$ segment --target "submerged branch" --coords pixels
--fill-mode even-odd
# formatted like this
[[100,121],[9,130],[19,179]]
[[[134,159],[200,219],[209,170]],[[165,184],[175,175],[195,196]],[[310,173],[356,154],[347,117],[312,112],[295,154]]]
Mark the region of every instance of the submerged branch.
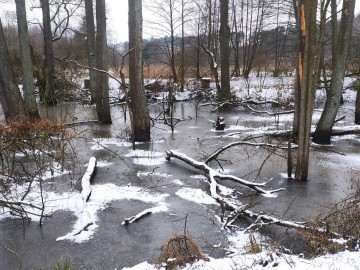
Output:
[[227,175],[217,172],[206,164],[205,162],[200,162],[193,159],[184,154],[173,151],[167,151],[167,160],[170,160],[171,157],[181,160],[197,169],[202,170],[206,174],[207,174],[211,185],[211,189],[214,189],[214,194],[216,194],[217,183],[215,179],[226,180],[230,180],[234,182],[238,183],[255,191],[260,194],[268,196],[275,193],[280,191],[284,189],[270,190],[270,191],[262,189],[267,183],[258,183],[250,182],[238,177],[231,175]]
[[[208,157],[205,162],[207,164],[218,157],[221,153],[230,148],[236,146],[241,145],[245,145],[257,147],[266,147],[279,149],[288,150],[288,146],[281,146],[273,144],[265,143],[253,143],[244,141],[240,141],[238,142],[234,142],[222,147]],[[297,147],[297,145],[292,145],[291,147],[292,149],[296,149]]]

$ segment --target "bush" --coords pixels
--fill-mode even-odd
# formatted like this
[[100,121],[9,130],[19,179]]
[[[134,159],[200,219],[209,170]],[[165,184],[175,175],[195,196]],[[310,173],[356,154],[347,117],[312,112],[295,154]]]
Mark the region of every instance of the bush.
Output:
[[178,266],[184,266],[188,263],[192,263],[196,261],[196,260],[207,259],[203,254],[200,248],[189,236],[185,235],[174,235],[163,245],[161,249],[161,253],[156,263],[158,267],[164,266],[168,269],[173,269]]

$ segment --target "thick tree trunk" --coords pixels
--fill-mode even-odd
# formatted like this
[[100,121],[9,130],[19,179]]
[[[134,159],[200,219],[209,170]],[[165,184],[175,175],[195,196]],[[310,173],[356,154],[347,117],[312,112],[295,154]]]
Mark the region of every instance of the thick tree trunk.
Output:
[[142,0],[128,0],[129,10],[129,48],[133,50],[129,55],[129,69],[130,91],[131,102],[132,122],[132,131],[133,141],[150,141],[150,123],[149,114],[146,97],[143,84],[143,75],[142,34]]
[[1,19],[0,22],[0,83],[0,100],[4,113],[6,119],[19,118],[25,116],[25,110],[22,98],[19,90],[15,82],[15,78],[9,53],[5,39],[4,32],[2,26]]
[[[97,25],[96,48],[96,61],[97,69],[105,71],[108,71],[107,47],[106,26],[105,0],[96,0],[96,19]],[[104,73],[97,73],[97,79],[96,108],[99,121],[104,124],[111,124],[111,118],[109,100],[109,94],[108,75]]]
[[35,119],[40,118],[36,102],[36,96],[34,84],[33,67],[29,37],[28,33],[27,18],[26,13],[25,0],[15,0],[16,8],[19,40],[21,56],[21,61],[23,80],[23,94],[25,106],[28,114],[31,118]]
[[318,75],[317,76],[319,61],[318,57],[316,57],[317,49],[316,12],[317,14],[317,1],[311,0],[304,0],[300,2],[300,9],[304,9],[305,20],[301,27],[306,30],[301,32],[305,33],[305,50],[302,68],[300,68],[299,72],[301,80],[300,82],[301,86],[300,108],[298,150],[296,171],[295,174],[295,178],[302,181],[307,180],[308,176],[309,158],[310,134],[315,92]]
[[[86,36],[87,52],[88,62],[89,66],[93,68],[96,67],[95,43],[95,29],[94,22],[93,1],[91,0],[85,0],[86,23]],[[89,70],[90,84],[91,100],[91,104],[94,104],[96,100],[96,78],[97,72],[92,69]]]
[[45,64],[46,81],[45,92],[41,96],[42,101],[47,105],[51,105],[57,103],[55,89],[55,73],[53,48],[51,24],[50,17],[49,0],[41,0],[42,13],[43,19],[44,42]]
[[230,76],[229,72],[230,66],[230,52],[229,43],[230,33],[230,29],[228,25],[228,10],[229,0],[221,0],[220,3],[220,47],[221,69],[221,90],[218,94],[218,99],[223,101],[224,100],[229,100],[231,95],[230,92]]
[[354,15],[355,0],[344,0],[343,3],[342,15],[338,35],[333,31],[333,36],[337,37],[334,45],[333,56],[333,69],[330,88],[327,92],[327,98],[324,109],[314,134],[313,141],[319,144],[330,144],[331,133],[341,101],[343,87],[343,83],[346,65],[346,61],[347,57],[351,34]]

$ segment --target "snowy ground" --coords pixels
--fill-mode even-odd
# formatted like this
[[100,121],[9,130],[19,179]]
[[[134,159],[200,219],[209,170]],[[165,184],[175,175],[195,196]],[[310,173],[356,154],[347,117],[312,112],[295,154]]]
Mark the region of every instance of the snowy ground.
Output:
[[[301,256],[288,255],[279,253],[275,251],[269,250],[269,251],[256,254],[237,255],[226,258],[218,259],[209,258],[209,261],[198,261],[191,265],[186,266],[180,269],[187,270],[225,270],[248,269],[276,269],[283,270],[288,269],[311,270],[334,270],[338,269],[345,270],[349,270],[360,269],[360,256],[359,252],[351,252],[347,251],[332,255],[326,255],[310,260],[303,259]],[[125,270],[153,270],[160,269],[146,262],[142,263],[130,268],[122,268]],[[166,268],[160,268],[164,270]]]
[[[76,218],[71,231],[64,235],[58,235],[55,241],[66,241],[79,244],[93,240],[99,227],[99,213],[107,208],[113,201],[137,201],[146,203],[149,207],[143,211],[155,213],[167,213],[171,207],[168,202],[170,194],[156,190],[146,189],[133,183],[95,183],[91,188],[91,199],[87,202],[77,190],[59,193],[52,191],[44,192],[46,210],[45,214],[53,214],[60,210],[71,211]],[[311,260],[304,259],[302,254],[298,255],[290,255],[282,253],[274,248],[268,246],[265,251],[255,254],[246,254],[246,248],[248,244],[249,234],[238,231],[228,236],[229,245],[221,247],[230,251],[226,257],[217,259],[211,258],[207,261],[200,261],[182,268],[185,269],[271,269],[360,269],[360,253],[346,251],[333,255],[328,254]],[[166,161],[164,152],[141,150],[130,150],[131,144],[128,142],[110,138],[93,139],[88,148],[95,153],[115,148],[122,149],[122,157],[127,159],[137,168],[136,175],[139,179],[151,176],[160,179],[165,179],[172,182],[177,188],[175,195],[186,201],[206,207],[210,205],[216,205],[216,201],[208,193],[202,189],[184,184],[184,179],[175,179],[171,173],[156,171],[157,166],[163,166]],[[284,98],[288,100],[291,99],[291,89],[289,85],[293,78],[278,79],[269,77],[262,83],[261,78],[253,77],[247,82],[242,80],[232,81],[233,90],[238,98],[245,98],[249,95],[265,100]],[[357,155],[353,154],[332,160],[334,164],[339,163],[356,168],[359,160]],[[41,205],[40,189],[39,185],[34,185],[32,190],[26,198],[26,202],[33,204]],[[227,128],[227,132],[241,131],[245,133],[250,132],[254,134],[264,132],[265,128],[250,128],[236,124]],[[147,262],[143,262],[137,265],[122,269],[145,270],[157,269],[154,265]],[[97,159],[97,168],[108,168],[116,165],[113,161]],[[12,199],[15,200],[21,197],[26,191],[27,186],[20,186]],[[345,101],[355,101],[355,91],[345,90]],[[219,184],[220,193],[230,195],[233,190]],[[3,207],[0,211],[0,220],[12,217]],[[187,99],[190,91],[179,94],[178,99]],[[201,175],[193,174],[190,179],[197,180],[205,177]],[[317,95],[318,99],[324,98],[324,92],[318,91]],[[359,140],[354,136],[348,136],[348,140]],[[37,215],[29,215],[35,221],[39,219]],[[39,214],[38,210],[30,208],[27,209]],[[117,91],[115,87],[112,83],[113,90]],[[255,236],[261,238],[260,234]],[[214,133],[214,138],[218,134]],[[319,116],[318,112],[315,117]],[[86,226],[86,230],[82,229]]]

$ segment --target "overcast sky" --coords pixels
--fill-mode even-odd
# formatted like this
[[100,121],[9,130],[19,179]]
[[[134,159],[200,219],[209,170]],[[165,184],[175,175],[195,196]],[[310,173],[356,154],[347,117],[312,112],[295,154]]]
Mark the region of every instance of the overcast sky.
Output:
[[[121,41],[128,41],[128,28],[127,30],[128,22],[128,0],[106,0],[106,3],[108,11],[108,19],[109,29],[112,41],[111,42],[115,43]],[[356,1],[355,13],[358,14],[360,13],[360,0]],[[149,32],[148,34],[145,28],[144,33],[144,37],[149,37]]]

